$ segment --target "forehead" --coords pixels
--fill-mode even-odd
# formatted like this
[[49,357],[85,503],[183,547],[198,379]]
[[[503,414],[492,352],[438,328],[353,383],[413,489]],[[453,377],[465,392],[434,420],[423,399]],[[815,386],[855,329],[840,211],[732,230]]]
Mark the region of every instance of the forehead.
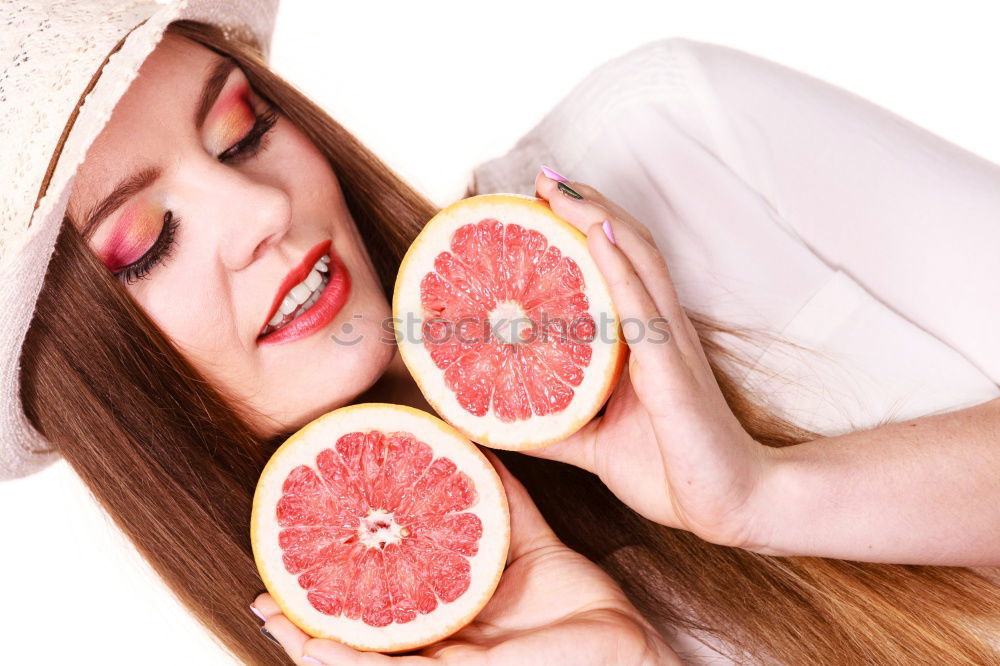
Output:
[[186,145],[181,137],[196,136],[193,117],[202,84],[212,67],[222,57],[209,49],[186,38],[167,33],[143,64],[136,77],[115,107],[109,120],[89,149],[77,172],[70,198],[68,211],[75,223],[79,224],[88,207],[121,179],[146,166],[168,164],[174,152]]

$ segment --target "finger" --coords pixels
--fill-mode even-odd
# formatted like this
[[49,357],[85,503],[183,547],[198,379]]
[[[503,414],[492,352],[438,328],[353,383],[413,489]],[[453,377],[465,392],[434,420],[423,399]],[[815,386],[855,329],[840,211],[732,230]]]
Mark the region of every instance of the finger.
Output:
[[645,240],[629,225],[621,223],[618,218],[609,220],[616,247],[625,254],[652,298],[659,313],[673,320],[678,320],[682,310],[669,269],[663,256],[659,249]]
[[511,522],[511,536],[508,554],[508,564],[536,549],[561,543],[541,514],[525,488],[517,478],[513,476],[499,458],[491,451],[483,449],[484,453],[496,469],[504,487],[508,500]]
[[595,188],[583,182],[569,180],[564,182],[584,198],[576,199],[559,188],[559,181],[546,177],[542,171],[536,177],[536,195],[546,200],[553,212],[575,226],[584,233],[593,222],[600,221],[609,216],[621,219],[650,243],[656,245],[652,235],[648,229],[615,202],[606,197]]
[[460,664],[464,666],[481,663],[483,651],[489,649],[458,640],[446,640],[420,650],[421,655],[432,658],[440,664]]
[[[302,654],[325,665],[334,666],[427,666],[445,663],[440,660],[420,655],[390,656],[375,652],[367,652],[359,651],[336,641],[325,639],[313,638],[305,642]],[[308,660],[302,660],[297,663],[315,663]]]
[[[536,178],[536,192],[549,203],[549,206],[556,215],[573,225],[584,234],[593,223],[600,221],[613,213],[596,200],[586,199],[575,199],[563,193],[558,187],[559,183],[547,177],[540,173]],[[567,181],[567,185],[578,185]]]
[[599,417],[593,419],[576,432],[563,440],[539,448],[523,450],[520,453],[534,457],[566,463],[597,474],[595,463],[595,455],[596,434],[600,421]]
[[309,637],[283,616],[281,609],[270,594],[262,592],[250,605],[251,610],[264,621],[261,627],[262,632],[266,632],[284,648],[290,657],[295,658],[301,654],[301,646]]
[[609,220],[617,249],[625,254],[650,296],[660,316],[656,321],[644,321],[643,326],[661,343],[674,342],[679,348],[684,358],[689,361],[701,357],[701,343],[680,302],[666,262],[658,248],[647,241],[628,225],[622,225],[618,219]]
[[[270,615],[263,626],[280,644],[295,663],[316,663],[302,657],[308,657],[321,663],[342,666],[379,666],[386,665],[399,666],[422,665],[437,661],[429,658],[416,656],[392,657],[373,652],[363,652],[329,639],[314,638],[305,633],[280,612]],[[261,603],[266,607],[266,601]]]
[[651,330],[653,323],[663,320],[654,301],[626,255],[608,239],[601,224],[595,224],[589,229],[588,242],[591,253],[608,284],[612,299],[622,321],[623,333],[630,349],[629,368],[630,375],[635,382],[640,376],[654,376],[662,379],[669,386],[672,379],[689,378],[690,371],[678,346],[662,339]]
[[265,592],[261,594],[252,602],[251,607],[255,609],[259,616],[263,616],[264,621],[273,615],[283,612],[270,594]]

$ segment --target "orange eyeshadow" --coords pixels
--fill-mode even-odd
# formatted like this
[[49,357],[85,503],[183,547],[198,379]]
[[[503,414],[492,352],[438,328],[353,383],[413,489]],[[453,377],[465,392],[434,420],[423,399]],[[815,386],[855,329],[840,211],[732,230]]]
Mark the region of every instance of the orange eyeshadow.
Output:
[[253,126],[256,120],[256,116],[248,100],[249,88],[248,84],[241,84],[221,96],[207,117],[205,123],[208,148],[214,155],[220,154],[244,138]]

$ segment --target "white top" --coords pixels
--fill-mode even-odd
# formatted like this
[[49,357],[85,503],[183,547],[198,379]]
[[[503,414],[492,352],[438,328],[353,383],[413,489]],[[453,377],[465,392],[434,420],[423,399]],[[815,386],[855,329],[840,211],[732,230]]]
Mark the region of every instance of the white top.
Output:
[[[740,51],[682,38],[650,42],[600,66],[580,83],[505,155],[480,165],[474,174],[479,191],[532,194],[540,163],[594,187],[648,226],[664,254],[683,306],[728,323],[777,333],[818,353],[772,344],[761,350],[728,336],[723,340],[757,360],[758,371],[742,378],[746,388],[770,397],[781,414],[826,436],[974,405],[1000,396],[1000,313],[994,304],[1000,303],[1000,168],[861,98],[803,74]],[[722,663],[694,641],[681,637],[675,647],[696,663]]]

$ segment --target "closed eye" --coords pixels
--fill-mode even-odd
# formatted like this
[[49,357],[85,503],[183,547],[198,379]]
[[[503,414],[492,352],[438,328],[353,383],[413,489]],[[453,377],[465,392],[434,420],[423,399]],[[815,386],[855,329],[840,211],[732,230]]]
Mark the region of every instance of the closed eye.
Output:
[[279,115],[277,111],[273,106],[269,106],[265,111],[256,116],[254,124],[246,135],[238,142],[216,157],[221,163],[237,163],[253,157],[265,148],[268,134],[277,122]]

